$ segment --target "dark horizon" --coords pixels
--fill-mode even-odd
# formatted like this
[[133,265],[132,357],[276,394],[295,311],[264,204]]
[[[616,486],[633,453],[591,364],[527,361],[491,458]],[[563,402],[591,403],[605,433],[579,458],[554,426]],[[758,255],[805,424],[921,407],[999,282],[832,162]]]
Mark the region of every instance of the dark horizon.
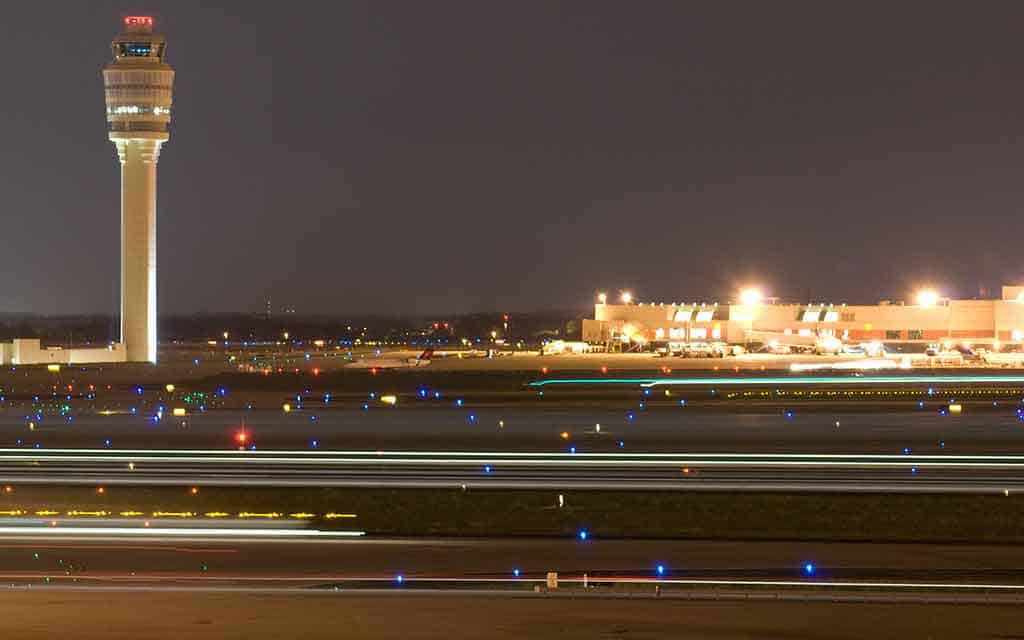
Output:
[[289,3],[287,12],[251,4],[235,11],[190,1],[61,3],[52,1],[8,7],[0,33],[0,57],[11,95],[1,120],[0,184],[7,223],[1,265],[7,277],[4,311],[67,315],[118,312],[118,172],[113,146],[105,139],[101,71],[123,14],[152,14],[169,42],[168,59],[177,71],[171,139],[161,155],[159,186],[159,302],[161,314],[261,311],[267,298],[303,313],[424,315],[484,310],[587,309],[596,291],[630,289],[643,301],[709,300],[749,283],[784,298],[842,301],[904,298],[924,283],[958,298],[1024,279],[1020,262],[1001,255],[1024,199],[1020,178],[1024,66],[1017,26],[1024,22],[1024,5],[995,3],[970,8],[932,3],[860,6],[648,3],[642,12],[619,2],[495,5],[472,3]]

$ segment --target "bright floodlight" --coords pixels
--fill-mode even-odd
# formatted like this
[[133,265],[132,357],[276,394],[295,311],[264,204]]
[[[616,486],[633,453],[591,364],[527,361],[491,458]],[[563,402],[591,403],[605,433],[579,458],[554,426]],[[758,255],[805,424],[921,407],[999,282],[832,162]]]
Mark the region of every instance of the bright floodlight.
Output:
[[633,297],[630,291],[624,291],[621,295],[621,301],[625,304],[629,304],[633,301]]
[[752,305],[759,304],[762,299],[762,293],[757,288],[745,288],[740,293],[740,302],[744,305]]
[[607,294],[602,292],[598,294],[598,300],[600,304],[605,304],[607,301]]
[[926,289],[918,292],[916,296],[916,301],[918,305],[925,307],[931,307],[936,305],[939,300],[939,294],[935,291],[930,289]]
[[1022,302],[1024,302],[1024,291],[1022,291],[1018,294],[1017,299],[1017,301]]

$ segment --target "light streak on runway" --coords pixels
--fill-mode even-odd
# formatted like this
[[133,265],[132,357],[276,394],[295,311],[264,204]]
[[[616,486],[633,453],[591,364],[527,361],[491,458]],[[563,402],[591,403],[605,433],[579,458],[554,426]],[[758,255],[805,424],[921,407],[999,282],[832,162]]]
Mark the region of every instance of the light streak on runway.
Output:
[[174,527],[141,525],[135,526],[83,526],[52,523],[26,523],[13,526],[0,526],[0,538],[14,539],[26,537],[36,540],[59,538],[119,539],[141,538],[209,538],[222,539],[283,538],[293,539],[316,538],[357,538],[365,535],[364,531],[325,531],[314,529],[287,528],[219,527],[191,526]]
[[590,386],[595,385],[636,385],[647,388],[661,386],[711,387],[720,386],[843,386],[852,385],[863,386],[875,384],[883,385],[900,384],[920,384],[938,386],[952,384],[1024,384],[1024,376],[963,375],[959,376],[930,376],[909,375],[905,376],[823,376],[745,377],[679,378],[568,378],[562,379],[554,378],[530,382],[529,386],[536,387],[563,385]]
[[[91,583],[98,586],[80,586],[86,589],[115,584],[130,588],[159,589],[161,583],[177,584],[175,588],[199,591],[229,589],[261,590],[266,589],[285,590],[315,587],[341,587],[349,593],[366,591],[378,594],[408,593],[412,586],[415,593],[423,593],[415,586],[423,584],[438,594],[455,590],[463,594],[463,587],[490,588],[496,593],[507,593],[518,586],[545,585],[546,578],[518,577],[404,576],[400,587],[393,576],[367,575],[255,575],[251,574],[221,575],[146,573],[128,574],[77,574],[72,576],[77,583]],[[650,586],[689,588],[708,587],[757,589],[769,594],[779,590],[819,590],[929,592],[1005,592],[1024,595],[1024,584],[969,582],[921,582],[850,580],[776,580],[628,577],[602,575],[598,573],[584,576],[558,576],[560,588],[570,585],[592,589],[609,585]],[[47,579],[60,580],[69,578],[48,572],[0,572],[0,581]],[[581,592],[573,590],[568,592],[546,591],[547,595],[579,596]],[[59,582],[51,586],[58,588],[62,586]],[[259,585],[279,585],[273,588]],[[16,589],[17,582],[8,586]],[[393,587],[381,590],[386,585]]]
[[[1024,491],[1024,456],[1010,455],[827,454],[633,453],[558,453],[403,451],[349,451],[327,452],[295,451],[236,452],[216,450],[158,451],[0,449],[0,482],[144,485],[295,486],[546,489],[728,490],[966,492],[997,493]],[[245,514],[253,518],[267,514]]]

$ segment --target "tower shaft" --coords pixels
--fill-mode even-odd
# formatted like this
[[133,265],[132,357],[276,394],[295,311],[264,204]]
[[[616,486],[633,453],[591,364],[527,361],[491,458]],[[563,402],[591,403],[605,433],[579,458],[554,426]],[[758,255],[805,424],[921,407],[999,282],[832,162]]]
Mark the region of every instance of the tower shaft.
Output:
[[157,357],[156,208],[156,172],[160,147],[168,135],[153,132],[154,138],[125,138],[112,133],[110,137],[116,146],[121,165],[121,339],[125,346],[127,361],[155,362]]

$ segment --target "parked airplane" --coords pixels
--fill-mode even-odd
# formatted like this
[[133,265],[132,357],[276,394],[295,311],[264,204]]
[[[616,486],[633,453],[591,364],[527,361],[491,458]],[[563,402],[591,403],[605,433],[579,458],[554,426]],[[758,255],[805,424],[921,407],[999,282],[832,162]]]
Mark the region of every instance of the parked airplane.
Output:
[[829,335],[805,334],[763,331],[752,331],[749,335],[751,341],[760,342],[765,345],[766,350],[777,353],[782,352],[788,353],[793,352],[811,352],[821,354],[838,354],[843,352],[843,343],[839,338]]
[[349,363],[345,368],[370,369],[392,369],[401,368],[420,367],[429,365],[433,356],[434,348],[428,348],[416,357],[410,358],[367,358]]

